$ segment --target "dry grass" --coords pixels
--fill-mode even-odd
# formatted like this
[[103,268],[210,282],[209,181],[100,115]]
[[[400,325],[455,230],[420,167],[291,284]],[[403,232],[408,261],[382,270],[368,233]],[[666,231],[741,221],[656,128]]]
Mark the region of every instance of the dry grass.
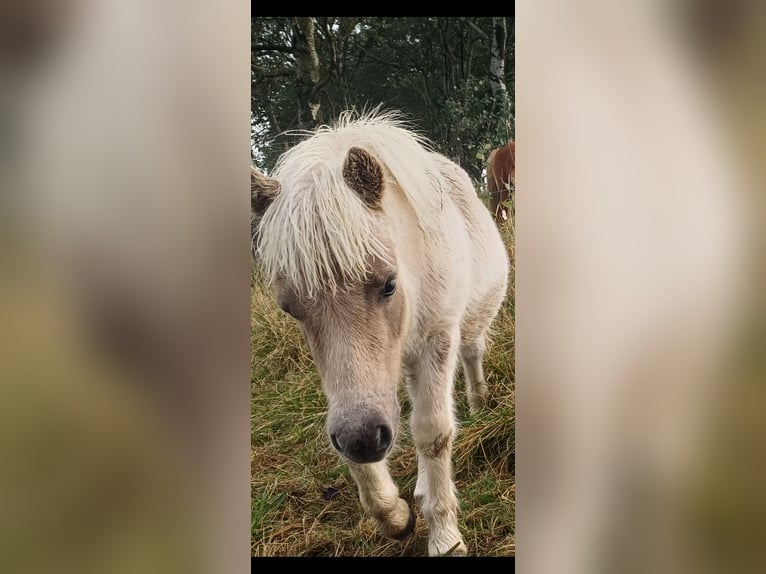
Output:
[[[363,516],[355,485],[347,469],[329,445],[324,429],[325,401],[311,357],[295,322],[277,308],[256,272],[251,297],[252,366],[251,453],[252,480],[251,549],[252,556],[422,556],[427,554],[427,530],[420,514],[415,534],[403,542],[386,539],[379,535],[370,519]],[[509,221],[502,229],[512,263],[509,294],[493,326],[493,332],[485,361],[490,409],[475,417],[469,417],[461,372],[457,379],[457,412],[460,428],[454,449],[454,474],[461,506],[460,525],[471,554],[482,556],[507,556],[515,554],[514,377],[515,322],[514,299],[514,253],[513,226]],[[416,463],[407,424],[402,424],[397,446],[389,459],[391,472],[403,496],[410,501],[416,478]],[[405,391],[400,393],[404,418],[410,412]]]

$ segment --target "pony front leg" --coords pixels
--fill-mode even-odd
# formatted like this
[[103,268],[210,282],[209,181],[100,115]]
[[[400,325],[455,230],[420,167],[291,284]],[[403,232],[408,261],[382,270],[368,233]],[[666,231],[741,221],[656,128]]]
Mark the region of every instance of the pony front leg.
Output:
[[428,552],[432,556],[443,555],[452,549],[452,555],[464,555],[468,552],[457,524],[458,502],[452,476],[452,445],[456,428],[453,410],[453,382],[457,358],[457,333],[440,333],[430,338],[424,353],[416,363],[410,367],[411,375],[408,387],[412,404],[410,422],[418,459],[418,479],[415,490],[416,497],[421,499],[423,513],[429,528]]
[[360,500],[365,513],[376,521],[378,528],[384,536],[397,539],[403,539],[413,532],[415,525],[415,517],[406,501],[399,497],[399,490],[390,475],[385,459],[374,463],[359,464],[348,462],[349,468],[358,488]]

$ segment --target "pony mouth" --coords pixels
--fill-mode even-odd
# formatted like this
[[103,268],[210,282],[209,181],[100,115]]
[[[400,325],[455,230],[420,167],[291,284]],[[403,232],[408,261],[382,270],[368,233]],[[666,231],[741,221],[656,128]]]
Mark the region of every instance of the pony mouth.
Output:
[[341,457],[350,463],[356,464],[357,465],[372,464],[383,461],[390,453],[392,449],[390,447],[383,451],[369,455],[359,456],[361,455],[348,454],[340,452]]

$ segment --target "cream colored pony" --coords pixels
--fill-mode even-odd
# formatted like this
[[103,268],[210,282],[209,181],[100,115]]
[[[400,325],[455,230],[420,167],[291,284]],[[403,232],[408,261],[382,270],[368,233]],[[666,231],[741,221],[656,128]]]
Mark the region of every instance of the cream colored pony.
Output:
[[329,405],[327,424],[332,446],[343,455],[358,486],[362,506],[384,535],[401,539],[413,531],[415,518],[389,474],[386,458],[396,440],[400,410],[396,393],[403,372],[412,405],[410,423],[418,460],[418,477],[414,495],[420,501],[429,529],[428,554],[467,553],[457,522],[458,502],[451,469],[452,442],[456,431],[453,402],[453,382],[458,356],[463,363],[469,407],[473,413],[482,406],[486,391],[482,365],[487,330],[506,294],[508,267],[507,252],[488,210],[478,198],[466,173],[450,160],[430,150],[424,139],[405,128],[395,114],[375,112],[356,118],[346,113],[333,128],[323,127],[281,156],[271,179],[252,171],[252,205],[255,217],[260,217],[258,258],[272,284],[279,306],[298,321],[316,364]]

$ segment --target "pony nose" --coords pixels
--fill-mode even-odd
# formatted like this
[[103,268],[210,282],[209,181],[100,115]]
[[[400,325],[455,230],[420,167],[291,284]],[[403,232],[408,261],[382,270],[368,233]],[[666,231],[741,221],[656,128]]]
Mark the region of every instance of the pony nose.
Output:
[[344,456],[353,462],[360,464],[380,461],[384,458],[391,444],[392,438],[392,432],[389,426],[383,424],[379,425],[370,425],[362,430],[347,432],[340,431],[330,435],[332,446]]

